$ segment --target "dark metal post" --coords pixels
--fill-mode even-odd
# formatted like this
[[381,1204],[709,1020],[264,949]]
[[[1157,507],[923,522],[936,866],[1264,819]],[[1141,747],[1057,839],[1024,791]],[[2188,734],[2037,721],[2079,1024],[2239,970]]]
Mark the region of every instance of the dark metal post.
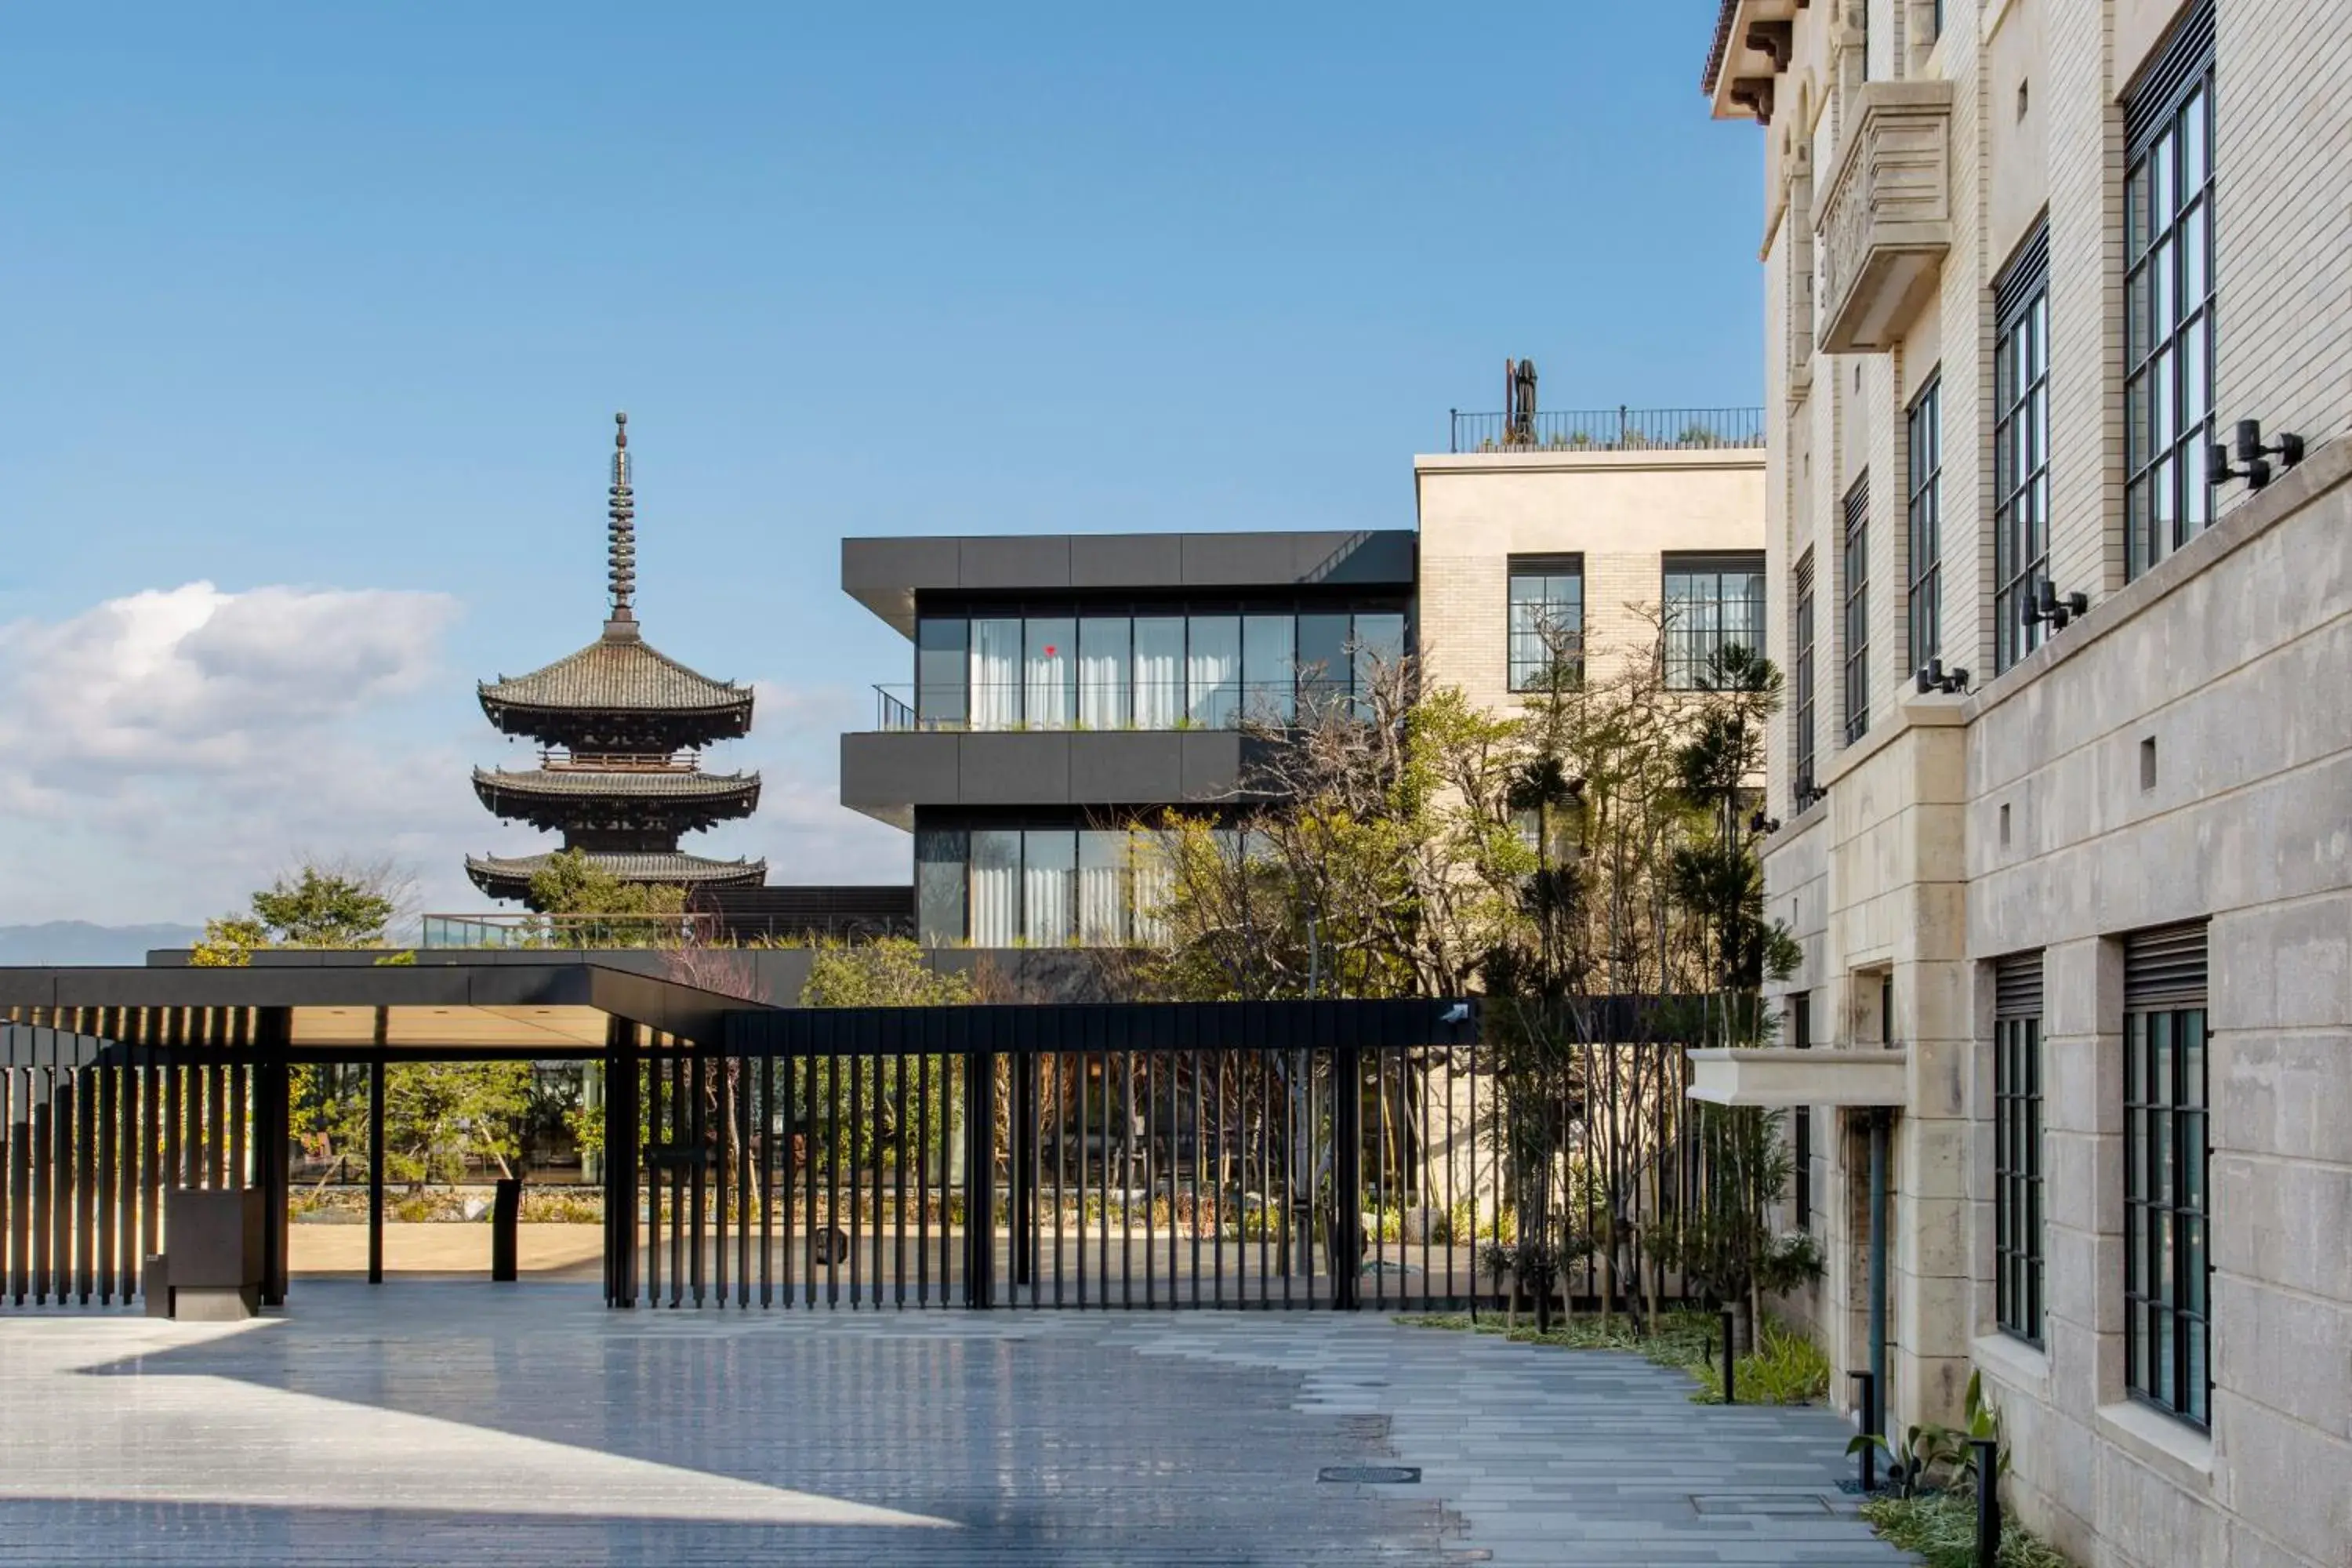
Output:
[[1334,1147],[1333,1172],[1333,1226],[1328,1269],[1334,1284],[1334,1306],[1344,1310],[1360,1308],[1362,1267],[1360,1156],[1361,1152],[1361,1050],[1348,1045],[1334,1052],[1332,1115]]
[[522,1183],[519,1178],[508,1177],[496,1182],[492,1217],[491,1281],[496,1282],[515,1282],[519,1277],[519,1220]]
[[1886,1341],[1887,1203],[1888,1111],[1882,1108],[1869,1110],[1868,1321],[1872,1432],[1884,1432],[1884,1410],[1877,1402],[1883,1400],[1887,1386],[1885,1351]]
[[974,1049],[965,1055],[964,1112],[967,1125],[963,1177],[965,1205],[965,1304],[971,1309],[986,1309],[993,1305],[993,1166],[997,1130],[993,1121],[995,1055]]
[[635,1307],[638,1292],[640,1185],[640,1061],[636,1025],[621,1017],[610,1017],[607,1022],[605,1059],[603,1176],[605,1236],[606,1306],[616,1309]]
[[1977,1562],[1989,1566],[1997,1563],[2003,1526],[1999,1494],[1999,1439],[1980,1436],[1970,1440],[1976,1456],[1978,1482]]
[[[1862,1436],[1877,1436],[1878,1430],[1875,1411],[1875,1378],[1870,1372],[1849,1373],[1849,1378],[1861,1384],[1859,1412]],[[1866,1496],[1876,1490],[1875,1462],[1875,1444],[1864,1443],[1860,1451],[1859,1480],[1861,1491]]]
[[383,1283],[384,1274],[385,1134],[386,1063],[380,1055],[368,1066],[369,1214],[369,1248],[368,1279],[370,1283]]
[[1036,1246],[1035,1195],[1031,1181],[1034,1173],[1037,1060],[1033,1053],[1024,1048],[1013,1057],[1011,1147],[1008,1170],[1008,1226],[1010,1234],[1011,1283],[1016,1287],[1034,1286]]
[[289,1280],[289,1227],[290,1217],[290,1074],[288,1058],[291,1029],[291,1008],[268,1007],[258,1010],[255,1084],[256,1155],[262,1177],[264,1215],[262,1246],[263,1279],[261,1299],[263,1305],[283,1306]]
[[1735,1308],[1727,1303],[1721,1309],[1724,1403],[1727,1405],[1737,1404],[1735,1377],[1736,1359],[1736,1329]]

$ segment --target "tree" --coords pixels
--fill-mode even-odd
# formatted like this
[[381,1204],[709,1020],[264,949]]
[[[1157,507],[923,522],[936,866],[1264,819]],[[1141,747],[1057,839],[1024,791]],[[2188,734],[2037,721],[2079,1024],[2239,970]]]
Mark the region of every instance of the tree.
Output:
[[360,871],[306,863],[294,872],[277,879],[269,889],[256,891],[250,898],[254,919],[270,933],[275,945],[343,948],[381,945],[396,908],[384,879]]
[[[955,1058],[944,1057],[885,1058],[858,1056],[809,1060],[802,1086],[788,1072],[785,1091],[799,1110],[792,1151],[793,1169],[814,1158],[837,1180],[918,1144],[933,1152],[942,1172],[960,1168],[961,1131],[960,1074],[950,1069]],[[799,1000],[811,1008],[970,1005],[977,1000],[972,981],[966,973],[933,969],[919,943],[901,937],[856,945],[828,943],[817,949]]]
[[390,861],[362,862],[306,860],[249,896],[248,910],[209,920],[191,960],[197,966],[239,966],[248,962],[251,952],[267,947],[362,948],[383,945],[390,925],[404,912],[412,879]]
[[[580,850],[567,849],[554,853],[529,881],[527,901],[533,910],[545,915],[572,917],[561,930],[551,930],[549,940],[555,945],[587,947],[644,947],[681,941],[685,931],[685,889],[675,885],[625,881]],[[610,922],[577,917],[615,916]]]

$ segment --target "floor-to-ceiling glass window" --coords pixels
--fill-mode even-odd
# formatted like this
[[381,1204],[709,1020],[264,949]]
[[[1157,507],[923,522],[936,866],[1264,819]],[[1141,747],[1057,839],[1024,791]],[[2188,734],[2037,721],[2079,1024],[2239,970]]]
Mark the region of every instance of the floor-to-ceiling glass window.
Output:
[[1108,830],[1084,829],[1077,832],[1077,941],[1089,945],[1116,945],[1128,941],[1131,901],[1129,867],[1133,856],[1131,833],[1123,829]]
[[1185,619],[1180,616],[1137,616],[1133,622],[1135,683],[1133,708],[1137,728],[1142,730],[1167,730],[1175,728],[1185,712]]
[[926,729],[962,729],[969,721],[969,622],[961,616],[927,616],[919,621],[917,636],[917,711],[919,727]]
[[1327,710],[1331,703],[1346,693],[1350,679],[1349,645],[1353,631],[1351,616],[1346,614],[1305,614],[1298,617],[1297,658],[1301,708],[1307,717]]
[[1192,726],[1207,729],[1225,729],[1234,727],[1240,711],[1241,658],[1241,618],[1237,616],[1196,616],[1189,618],[1187,661],[1187,718]]
[[1131,704],[1133,625],[1130,616],[1087,616],[1078,622],[1079,671],[1079,723],[1090,730],[1123,730],[1132,723],[1133,708]]
[[1065,945],[1076,933],[1076,835],[1073,829],[1030,829],[1023,834],[1023,938],[1030,945]]
[[961,829],[919,829],[915,836],[917,923],[919,940],[928,946],[962,943],[969,936],[970,835]]
[[970,836],[971,867],[971,942],[977,947],[1005,947],[1013,945],[1022,938],[1022,832],[1017,829],[973,829]]
[[1295,720],[1297,616],[1286,614],[1244,616],[1242,622],[1243,722],[1286,727]]
[[971,724],[976,730],[1008,730],[1021,723],[1022,670],[1024,622],[1016,617],[990,617],[972,620],[970,689]]
[[1076,646],[1076,624],[1074,618],[1063,616],[1032,617],[1026,619],[1023,723],[1032,729],[1064,730],[1070,728],[1076,712],[1078,663]]
[[1351,656],[1357,717],[1373,718],[1373,695],[1383,679],[1392,679],[1402,667],[1405,647],[1404,616],[1401,614],[1359,614],[1353,617]]

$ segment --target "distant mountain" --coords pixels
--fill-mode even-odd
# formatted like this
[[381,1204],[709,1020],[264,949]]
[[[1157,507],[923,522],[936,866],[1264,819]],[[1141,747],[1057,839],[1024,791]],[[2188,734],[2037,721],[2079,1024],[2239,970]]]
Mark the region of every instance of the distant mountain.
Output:
[[0,966],[34,965],[142,965],[150,948],[188,948],[202,935],[201,927],[172,924],[103,926],[76,920],[27,925],[0,926]]

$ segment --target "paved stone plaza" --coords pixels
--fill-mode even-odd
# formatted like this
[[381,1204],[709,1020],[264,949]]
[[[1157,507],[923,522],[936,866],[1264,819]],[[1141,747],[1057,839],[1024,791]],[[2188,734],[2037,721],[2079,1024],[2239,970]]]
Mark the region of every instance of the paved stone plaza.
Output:
[[[579,1287],[298,1282],[293,1315],[246,1326],[179,1325],[130,1317],[22,1315],[0,1321],[0,1563],[232,1564],[840,1563],[1400,1564],[1863,1564],[1906,1560],[1870,1537],[1837,1489],[1845,1429],[1826,1411],[1693,1406],[1683,1376],[1625,1355],[1529,1349],[1483,1337],[1399,1328],[1374,1315],[606,1313]],[[1418,1484],[1367,1485],[1318,1480],[1327,1467],[1420,1466]]]

